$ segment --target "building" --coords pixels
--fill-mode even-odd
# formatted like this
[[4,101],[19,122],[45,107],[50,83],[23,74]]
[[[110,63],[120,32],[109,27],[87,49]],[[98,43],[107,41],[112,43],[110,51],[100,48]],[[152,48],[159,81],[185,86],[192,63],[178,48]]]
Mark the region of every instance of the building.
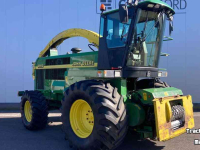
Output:
[[[77,0],[39,0],[35,1],[27,0],[1,0],[0,11],[1,24],[0,27],[0,88],[0,103],[16,103],[20,102],[20,98],[17,95],[17,91],[22,90],[33,90],[32,67],[32,62],[34,62],[38,56],[40,52],[55,35],[64,30],[71,28],[82,28],[91,30],[97,32],[99,31],[99,7],[101,3],[106,4],[107,9],[115,9],[118,5],[118,0],[87,0],[83,1]],[[167,68],[169,76],[165,80],[172,86],[182,89],[185,95],[190,93],[193,97],[193,102],[200,102],[200,95],[199,97],[200,90],[199,86],[200,82],[200,58],[199,54],[200,30],[200,20],[198,20],[197,13],[199,1],[179,0],[162,0],[165,1],[173,7],[177,13],[174,18],[174,31],[172,35],[174,39],[174,41],[164,42],[162,52],[169,53],[170,57],[162,57],[160,61],[160,68]],[[83,49],[83,51],[90,51],[87,45],[88,43],[86,39],[78,38],[73,38],[64,42],[58,49],[60,54],[64,54],[70,51],[72,47],[79,47]],[[168,35],[168,30],[166,30],[166,35]]]

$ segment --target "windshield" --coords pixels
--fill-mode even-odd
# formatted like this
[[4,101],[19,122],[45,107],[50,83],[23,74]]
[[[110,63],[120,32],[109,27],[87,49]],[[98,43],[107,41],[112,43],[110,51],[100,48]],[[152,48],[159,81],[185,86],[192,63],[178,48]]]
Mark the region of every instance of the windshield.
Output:
[[136,25],[134,31],[134,33],[132,38],[132,42],[130,46],[127,63],[128,66],[134,66],[139,67],[137,66],[144,67],[157,67],[158,65],[159,58],[161,46],[163,38],[163,34],[165,22],[165,14],[161,12],[155,12],[143,10],[139,9],[137,14],[136,21]]

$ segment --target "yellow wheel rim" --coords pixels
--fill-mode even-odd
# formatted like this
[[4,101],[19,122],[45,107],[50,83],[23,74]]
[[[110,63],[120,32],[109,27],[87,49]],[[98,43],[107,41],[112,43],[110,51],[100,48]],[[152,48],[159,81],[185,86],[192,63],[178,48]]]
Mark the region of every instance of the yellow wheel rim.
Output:
[[86,138],[92,133],[94,125],[94,118],[92,110],[90,106],[85,100],[79,99],[73,103],[71,108],[70,111],[70,123],[73,130],[76,135],[81,138]]
[[32,118],[32,111],[30,102],[28,100],[25,102],[24,109],[25,117],[27,121],[27,122],[31,122]]

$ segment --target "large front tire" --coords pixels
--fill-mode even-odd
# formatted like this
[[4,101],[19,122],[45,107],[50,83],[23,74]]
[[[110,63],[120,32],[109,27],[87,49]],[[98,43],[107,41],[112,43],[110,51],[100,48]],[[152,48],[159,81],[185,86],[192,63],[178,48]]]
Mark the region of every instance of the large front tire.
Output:
[[69,141],[71,147],[76,148],[80,150],[99,150],[114,149],[119,146],[122,142],[126,134],[128,126],[127,125],[127,121],[126,110],[122,96],[118,94],[117,89],[112,87],[109,83],[104,84],[104,83],[96,81],[82,81],[75,84],[71,85],[69,89],[65,92],[65,96],[62,103],[62,117],[63,127],[66,137]]

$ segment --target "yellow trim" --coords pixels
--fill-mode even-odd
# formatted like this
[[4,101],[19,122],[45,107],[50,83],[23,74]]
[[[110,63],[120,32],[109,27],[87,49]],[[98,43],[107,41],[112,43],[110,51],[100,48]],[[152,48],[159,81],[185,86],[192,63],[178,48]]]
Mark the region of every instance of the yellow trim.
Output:
[[33,63],[32,70],[32,77],[34,81],[35,79],[35,63]]
[[28,123],[29,122],[30,123],[32,119],[32,112],[31,105],[28,99],[25,103],[24,108],[25,117]]
[[72,37],[83,37],[87,39],[88,39],[89,42],[94,44],[98,49],[99,45],[99,34],[95,32],[88,30],[76,28],[72,28],[74,29],[69,29],[64,31],[60,33],[51,40],[44,49],[40,52],[39,57],[45,57],[47,52],[47,51],[51,50],[49,49],[54,47],[54,48],[58,46],[65,40]]
[[92,66],[73,66],[72,64],[66,65],[58,65],[44,66],[36,66],[35,69],[56,69],[69,68],[86,68],[97,67],[97,63],[93,63],[95,64]]
[[147,93],[143,93],[143,99],[146,100],[147,100]]
[[164,92],[164,95],[167,96],[168,96],[168,92]]
[[85,138],[89,137],[93,130],[94,124],[94,116],[92,110],[92,109],[88,103],[85,100],[79,99],[72,104],[70,111],[70,124],[72,128],[72,129],[77,136],[81,138]]

